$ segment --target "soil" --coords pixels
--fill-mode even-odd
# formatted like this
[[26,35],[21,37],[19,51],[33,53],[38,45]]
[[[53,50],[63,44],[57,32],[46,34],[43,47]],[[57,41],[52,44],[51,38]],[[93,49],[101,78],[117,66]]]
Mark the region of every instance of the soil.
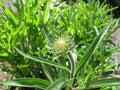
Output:
[[[9,74],[8,74],[5,72],[0,71],[0,81],[1,81],[5,80],[9,78]],[[0,90],[6,90],[7,88],[7,86],[0,86]]]
[[[10,75],[5,72],[2,71],[2,65],[0,61],[0,81],[3,81],[9,79]],[[7,86],[2,86],[4,85],[0,86],[0,90],[6,90],[7,88]]]

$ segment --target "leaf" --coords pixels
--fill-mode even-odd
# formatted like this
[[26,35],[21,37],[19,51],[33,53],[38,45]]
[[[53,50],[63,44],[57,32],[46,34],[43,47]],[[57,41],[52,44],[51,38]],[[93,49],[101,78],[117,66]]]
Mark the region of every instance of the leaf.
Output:
[[100,34],[96,37],[95,38],[91,45],[89,47],[85,54],[83,55],[82,59],[78,62],[76,67],[74,75],[75,74],[76,75],[80,68],[84,65],[86,61],[90,59],[92,55],[102,40],[108,31],[110,27],[110,23],[105,30]]
[[12,12],[9,8],[8,9],[2,1],[0,1],[0,5],[3,9],[8,19],[8,17],[16,24],[14,25],[18,25],[18,22],[15,16],[13,10]]
[[90,82],[88,87],[93,88],[101,87],[114,86],[120,86],[120,78],[106,78],[99,80],[95,80],[91,82]]
[[53,43],[53,37],[52,36],[43,22],[41,22],[44,29],[44,33],[46,37],[50,43]]
[[43,69],[44,74],[45,74],[50,81],[53,82],[53,79],[54,73],[51,69],[51,67],[45,64],[41,64]]
[[50,4],[51,1],[47,1],[47,3],[45,7],[44,16],[43,18],[44,20],[45,25],[46,23],[47,22],[50,15],[50,9],[49,11],[50,7],[51,2]]
[[114,7],[109,9],[108,9],[104,11],[105,14],[114,10],[118,8],[119,7]]
[[42,58],[38,57],[40,58],[38,59],[30,55],[26,54],[18,49],[18,48],[15,47],[16,51],[23,56],[28,58],[34,61],[35,61],[46,64],[57,67],[63,69],[67,70],[69,72],[71,71],[66,67],[62,65],[55,62],[44,60],[46,59]]
[[44,32],[46,37],[50,43],[53,43],[53,38],[49,31],[48,30],[45,24],[47,23],[45,22],[47,22],[50,15],[50,10],[49,10],[51,2],[52,1],[47,1],[45,8],[43,20],[43,22],[41,22],[44,29]]
[[47,90],[61,90],[61,89],[65,83],[67,81],[63,78],[60,79],[52,84],[51,86],[46,89]]
[[47,81],[39,78],[16,78],[18,79],[5,81],[0,82],[0,84],[12,86],[25,87],[32,87],[44,89],[50,85],[51,84]]

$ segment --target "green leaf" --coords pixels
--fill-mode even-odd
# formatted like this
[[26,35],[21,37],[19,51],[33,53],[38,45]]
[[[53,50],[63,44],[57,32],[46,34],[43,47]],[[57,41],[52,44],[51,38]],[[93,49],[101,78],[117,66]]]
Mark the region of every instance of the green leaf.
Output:
[[9,8],[8,9],[2,1],[0,1],[0,5],[3,9],[7,17],[11,17],[10,18],[17,26],[18,24],[18,22],[15,16],[13,10],[12,12]]
[[108,31],[110,27],[110,23],[105,30],[100,34],[96,37],[95,38],[91,45],[89,46],[87,51],[86,52],[83,56],[81,60],[78,62],[76,67],[74,75],[75,74],[76,75],[80,68],[84,65],[86,61],[90,59],[96,49],[100,43],[101,42]]
[[46,37],[50,43],[53,43],[53,38],[46,26],[43,22],[41,22],[44,29],[44,33]]
[[0,82],[0,84],[12,86],[25,87],[32,87],[44,89],[50,85],[51,84],[47,81],[39,78],[16,78],[18,79],[5,81]]
[[28,58],[34,61],[35,61],[46,64],[57,67],[63,69],[64,69],[70,72],[70,70],[66,67],[62,65],[55,62],[50,61],[43,59],[45,58],[40,58],[39,56],[39,59],[34,57],[35,56],[33,56],[26,54],[18,49],[18,48],[15,47],[16,51],[23,56]]
[[46,90],[61,90],[61,89],[65,83],[67,81],[63,78],[60,79],[52,84],[52,85],[47,88]]
[[105,79],[95,80],[91,82],[90,82],[88,87],[93,88],[101,87],[114,86],[120,86],[120,78],[103,78]]
[[54,73],[51,68],[51,67],[45,64],[41,64],[43,69],[44,74],[45,74],[50,81],[53,82],[53,79]]
[[44,15],[44,19],[43,17],[44,21],[45,25],[46,23],[47,22],[50,15],[50,9],[49,11],[50,6],[50,2],[52,1],[47,1],[47,3],[45,7]]
[[103,12],[106,13],[107,13],[112,11],[118,8],[119,7],[115,7],[108,9]]

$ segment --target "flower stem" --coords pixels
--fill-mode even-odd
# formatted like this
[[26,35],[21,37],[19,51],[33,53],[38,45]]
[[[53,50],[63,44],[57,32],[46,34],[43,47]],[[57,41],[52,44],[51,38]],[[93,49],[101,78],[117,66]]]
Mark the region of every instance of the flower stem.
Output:
[[71,65],[70,64],[71,67],[70,78],[73,78],[74,71],[75,67],[75,63],[74,59],[72,55],[72,52],[69,50],[67,53],[67,54],[69,58],[70,63]]

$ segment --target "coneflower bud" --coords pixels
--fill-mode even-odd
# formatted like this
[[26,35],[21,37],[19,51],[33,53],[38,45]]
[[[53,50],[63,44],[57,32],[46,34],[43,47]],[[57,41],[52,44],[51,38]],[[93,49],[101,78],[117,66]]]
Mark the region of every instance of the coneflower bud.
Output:
[[68,49],[69,47],[69,39],[68,38],[63,36],[64,37],[60,37],[54,41],[53,46],[54,50],[59,53],[60,53]]

